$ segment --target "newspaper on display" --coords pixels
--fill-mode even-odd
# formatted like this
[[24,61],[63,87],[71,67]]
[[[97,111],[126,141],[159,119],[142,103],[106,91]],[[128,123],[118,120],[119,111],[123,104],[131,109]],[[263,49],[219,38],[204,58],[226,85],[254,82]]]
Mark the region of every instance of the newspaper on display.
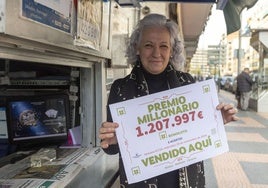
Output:
[[211,79],[193,84],[133,99],[109,105],[112,115],[113,121],[118,123],[119,127],[116,129],[116,133],[127,177],[129,183],[133,183],[166,173],[212,157],[228,151],[228,145],[221,112],[215,108],[219,103],[215,82]]
[[[58,187],[64,187],[73,180],[75,176],[85,168],[91,164],[92,159],[94,159],[101,150],[100,148],[95,148],[91,149],[87,148],[78,148],[72,153],[68,152],[68,154],[62,153],[62,156],[57,157],[57,159],[50,161],[44,162],[41,166],[37,167],[32,165],[31,161],[33,156],[29,156],[18,162],[14,164],[10,164],[6,165],[0,169],[0,187],[14,188],[21,187],[29,188],[32,187],[53,188]],[[64,149],[69,151],[72,149]]]

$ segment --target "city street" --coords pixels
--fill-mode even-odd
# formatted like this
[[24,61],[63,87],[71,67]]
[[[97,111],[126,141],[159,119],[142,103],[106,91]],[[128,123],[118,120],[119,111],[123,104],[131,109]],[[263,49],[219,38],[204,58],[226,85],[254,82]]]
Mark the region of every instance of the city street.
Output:
[[[230,123],[225,126],[229,145],[229,152],[205,161],[206,184],[208,188],[268,188],[268,113],[258,113],[254,111],[239,111],[237,115],[240,119],[239,121]],[[234,95],[228,92],[221,90],[219,93],[219,100],[222,101],[236,103]]]

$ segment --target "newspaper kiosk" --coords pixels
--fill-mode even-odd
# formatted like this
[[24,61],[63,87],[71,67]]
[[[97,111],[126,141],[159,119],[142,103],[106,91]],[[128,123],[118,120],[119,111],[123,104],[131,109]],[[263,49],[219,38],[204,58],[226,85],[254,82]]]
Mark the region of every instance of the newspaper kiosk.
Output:
[[[105,67],[111,56],[111,2],[101,1],[87,1],[65,0],[56,1],[34,0],[1,0],[0,5],[0,103],[1,131],[0,186],[16,187],[20,186],[31,187],[62,187],[75,185],[75,187],[87,187],[90,181],[91,187],[105,187],[110,185],[118,170],[118,155],[112,156],[107,155],[98,147],[99,141],[97,136],[98,128],[105,117],[106,99],[106,82]],[[60,141],[69,141],[70,133],[78,127],[82,128],[71,141],[81,140],[80,146]],[[65,149],[49,147],[59,143],[64,145]],[[8,128],[11,124],[14,129]]]

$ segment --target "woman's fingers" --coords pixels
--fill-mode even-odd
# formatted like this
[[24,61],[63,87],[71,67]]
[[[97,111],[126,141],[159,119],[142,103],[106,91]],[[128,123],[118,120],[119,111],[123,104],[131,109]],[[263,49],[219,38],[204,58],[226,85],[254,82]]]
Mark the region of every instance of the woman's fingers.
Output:
[[100,144],[102,148],[107,148],[112,144],[116,144],[117,142],[115,131],[118,126],[118,124],[117,123],[107,122],[103,122],[99,130],[99,138],[101,139],[101,143]]
[[230,103],[230,104],[221,103],[216,107],[219,111],[220,109],[223,117],[224,123],[225,124],[231,121],[236,121],[240,119],[236,116],[235,115],[238,111],[233,104]]
[[109,147],[109,144],[105,141],[101,141],[100,146],[105,149]]

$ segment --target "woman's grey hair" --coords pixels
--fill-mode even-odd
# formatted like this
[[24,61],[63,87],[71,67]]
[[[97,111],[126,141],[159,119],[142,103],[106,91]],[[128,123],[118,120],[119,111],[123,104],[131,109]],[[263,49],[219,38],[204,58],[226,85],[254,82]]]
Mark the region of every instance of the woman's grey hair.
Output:
[[173,21],[168,19],[164,16],[159,14],[150,14],[146,16],[141,20],[139,22],[135,28],[129,40],[129,43],[126,52],[127,62],[130,64],[135,65],[139,57],[138,58],[137,51],[137,46],[138,46],[141,39],[141,35],[144,28],[155,26],[158,26],[167,28],[170,34],[171,38],[172,54],[170,58],[170,63],[174,66],[176,70],[183,70],[185,61],[183,53],[184,46],[182,42],[179,38],[178,31],[178,25]]

